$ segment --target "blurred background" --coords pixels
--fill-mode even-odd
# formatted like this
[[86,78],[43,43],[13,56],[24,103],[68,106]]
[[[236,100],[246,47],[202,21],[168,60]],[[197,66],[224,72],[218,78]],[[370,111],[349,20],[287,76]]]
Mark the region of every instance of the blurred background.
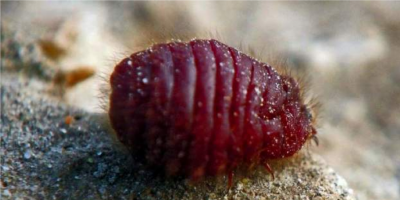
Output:
[[115,64],[122,58],[155,42],[164,42],[173,39],[216,38],[247,53],[251,52],[263,61],[273,63],[285,63],[293,71],[306,74],[310,83],[308,89],[311,95],[316,96],[322,107],[319,111],[318,128],[320,143],[318,147],[311,146],[306,148],[320,155],[341,175],[347,180],[358,199],[400,199],[400,21],[400,2],[200,2],[1,2],[1,54],[2,76],[9,72],[18,71],[21,75],[30,79],[39,79],[48,83],[48,91],[44,94],[58,101],[92,112],[102,112],[102,88]]

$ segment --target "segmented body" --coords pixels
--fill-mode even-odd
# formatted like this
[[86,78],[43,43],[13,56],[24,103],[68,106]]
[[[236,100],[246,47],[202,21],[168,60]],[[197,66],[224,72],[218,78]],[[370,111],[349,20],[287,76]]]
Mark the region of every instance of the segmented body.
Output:
[[230,172],[240,165],[263,163],[270,159],[288,157],[299,151],[307,139],[315,133],[306,107],[300,97],[298,83],[291,77],[279,74],[275,69],[244,54],[233,48],[214,40],[193,40],[187,43],[177,42],[155,45],[144,51],[135,53],[121,61],[115,68],[110,79],[111,89],[109,116],[113,127],[122,143],[131,148],[136,155],[142,155],[150,165],[163,167],[168,175],[181,174],[196,180],[207,175],[215,175]]

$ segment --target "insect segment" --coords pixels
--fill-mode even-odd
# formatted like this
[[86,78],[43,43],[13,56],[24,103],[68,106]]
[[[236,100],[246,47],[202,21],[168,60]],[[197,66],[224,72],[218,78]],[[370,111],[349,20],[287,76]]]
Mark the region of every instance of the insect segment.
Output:
[[269,168],[267,160],[288,157],[299,151],[305,142],[316,134],[309,111],[301,99],[299,84],[290,76],[280,74],[269,65],[258,61],[216,40],[193,40],[187,43],[177,42],[157,44],[146,50],[135,53],[121,61],[115,68],[110,78],[111,88],[109,115],[112,126],[116,132],[120,141],[132,150],[136,156],[142,156],[149,165],[161,167],[169,175],[183,175],[193,180],[197,180],[209,175],[231,174],[234,169],[242,165],[262,164]]

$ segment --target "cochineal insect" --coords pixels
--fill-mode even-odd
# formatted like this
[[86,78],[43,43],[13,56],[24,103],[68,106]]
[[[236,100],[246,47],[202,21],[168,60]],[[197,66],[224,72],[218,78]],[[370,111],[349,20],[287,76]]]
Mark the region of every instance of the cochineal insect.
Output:
[[277,72],[274,68],[216,40],[204,40],[196,39],[186,43],[178,41],[154,45],[146,50],[134,53],[117,64],[110,78],[111,89],[109,113],[111,124],[121,142],[150,165],[160,168],[168,175],[181,175],[192,180],[198,180],[206,176],[228,175],[231,181],[233,171],[240,166],[264,165],[270,170],[268,160],[289,157],[299,151],[308,139],[315,137],[316,132],[312,122],[312,116],[309,109],[302,99],[299,83],[292,77],[286,74]]

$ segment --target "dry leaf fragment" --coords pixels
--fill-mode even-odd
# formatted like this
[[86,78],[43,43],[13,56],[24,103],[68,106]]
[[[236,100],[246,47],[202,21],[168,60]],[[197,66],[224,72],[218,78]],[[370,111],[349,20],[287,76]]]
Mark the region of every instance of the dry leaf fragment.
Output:
[[47,57],[53,60],[57,60],[66,54],[66,50],[51,40],[46,40],[42,39],[44,40],[39,40],[39,45],[42,51],[45,55]]
[[68,88],[72,87],[81,82],[91,77],[95,74],[95,70],[94,72],[93,68],[87,67],[79,67],[79,68],[69,71],[62,71],[57,74],[54,79],[54,83],[58,85],[64,86]]

